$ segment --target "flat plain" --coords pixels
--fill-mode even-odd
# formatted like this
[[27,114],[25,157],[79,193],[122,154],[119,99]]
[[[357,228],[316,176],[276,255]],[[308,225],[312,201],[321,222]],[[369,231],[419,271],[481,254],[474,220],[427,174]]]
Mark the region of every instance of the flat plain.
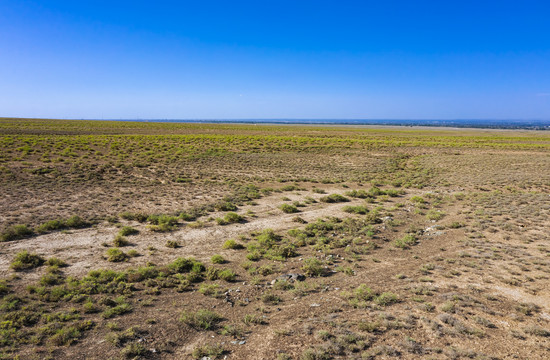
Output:
[[548,359],[550,351],[550,133],[544,131],[377,127],[248,125],[16,119],[1,118],[0,131],[0,359],[284,359]]

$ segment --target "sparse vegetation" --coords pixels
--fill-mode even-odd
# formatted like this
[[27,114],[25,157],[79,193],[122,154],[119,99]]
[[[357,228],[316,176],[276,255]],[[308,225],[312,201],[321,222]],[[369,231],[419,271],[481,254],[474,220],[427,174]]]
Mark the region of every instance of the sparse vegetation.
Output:
[[[0,203],[2,218],[0,241],[6,241],[0,254],[3,277],[0,282],[0,358],[88,357],[99,353],[106,358],[187,357],[270,357],[283,359],[364,358],[507,358],[520,352],[544,359],[544,343],[549,337],[541,297],[548,286],[550,249],[544,238],[549,216],[547,162],[550,139],[547,133],[400,129],[380,129],[153,123],[28,120],[0,119],[0,185],[8,201]],[[270,340],[255,350],[258,333]],[[300,211],[299,216],[284,216],[285,209]]]

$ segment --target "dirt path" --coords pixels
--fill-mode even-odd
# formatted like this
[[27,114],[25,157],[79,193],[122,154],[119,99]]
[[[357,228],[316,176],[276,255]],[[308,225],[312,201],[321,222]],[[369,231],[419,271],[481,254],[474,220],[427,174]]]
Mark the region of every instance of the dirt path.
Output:
[[[247,222],[221,226],[212,221],[207,222],[204,228],[192,228],[185,226],[176,231],[168,233],[156,233],[147,229],[145,225],[137,223],[128,224],[140,230],[139,235],[127,237],[132,246],[124,247],[125,251],[134,249],[144,256],[137,257],[123,263],[114,263],[106,261],[103,257],[108,246],[112,246],[112,241],[119,229],[111,224],[103,223],[88,229],[74,230],[67,232],[56,232],[17,241],[0,243],[0,271],[7,273],[14,254],[25,249],[48,258],[54,256],[64,260],[71,265],[65,271],[68,275],[79,276],[93,269],[108,268],[119,270],[130,267],[143,266],[148,262],[162,264],[181,256],[192,256],[201,260],[209,258],[216,253],[221,253],[230,260],[234,252],[221,248],[224,241],[245,234],[270,228],[276,231],[282,231],[299,226],[291,220],[298,215],[308,222],[321,218],[332,216],[342,216],[342,208],[347,205],[356,205],[365,203],[359,198],[346,203],[326,203],[318,202],[300,208],[301,212],[294,214],[285,214],[278,208],[283,202],[281,197],[287,197],[294,201],[302,201],[306,195],[317,199],[325,195],[305,193],[302,194],[292,193],[276,194],[257,200],[257,205],[245,205],[237,211],[243,215],[249,210],[254,211],[255,217],[247,216]],[[167,248],[164,244],[169,240],[179,241],[180,247],[175,249]],[[40,277],[40,272],[21,273],[30,280]],[[223,213],[214,213],[212,217],[223,216]],[[151,247],[157,249],[151,252]]]

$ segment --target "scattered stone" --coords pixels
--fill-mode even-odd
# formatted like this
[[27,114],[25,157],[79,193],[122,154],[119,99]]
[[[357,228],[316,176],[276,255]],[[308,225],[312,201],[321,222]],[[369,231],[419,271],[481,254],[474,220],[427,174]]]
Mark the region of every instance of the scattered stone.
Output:
[[275,284],[278,281],[287,281],[292,282],[299,281],[303,281],[305,280],[305,276],[303,274],[295,273],[287,273],[289,274],[284,274],[271,281],[271,285]]
[[310,304],[310,307],[320,307],[321,305],[317,303],[314,303]]

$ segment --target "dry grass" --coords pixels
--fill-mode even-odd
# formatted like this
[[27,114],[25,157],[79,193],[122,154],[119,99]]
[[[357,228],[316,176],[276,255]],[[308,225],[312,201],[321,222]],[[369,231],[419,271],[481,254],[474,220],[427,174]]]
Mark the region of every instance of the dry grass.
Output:
[[[217,125],[71,122],[0,119],[1,216],[4,242],[0,242],[0,297],[0,358],[94,358],[200,358],[204,356],[249,359],[405,358],[410,359],[509,358],[521,353],[543,360],[549,351],[550,246],[547,242],[550,214],[549,136],[543,132],[417,130]],[[286,212],[281,205],[282,195],[289,200]]]

